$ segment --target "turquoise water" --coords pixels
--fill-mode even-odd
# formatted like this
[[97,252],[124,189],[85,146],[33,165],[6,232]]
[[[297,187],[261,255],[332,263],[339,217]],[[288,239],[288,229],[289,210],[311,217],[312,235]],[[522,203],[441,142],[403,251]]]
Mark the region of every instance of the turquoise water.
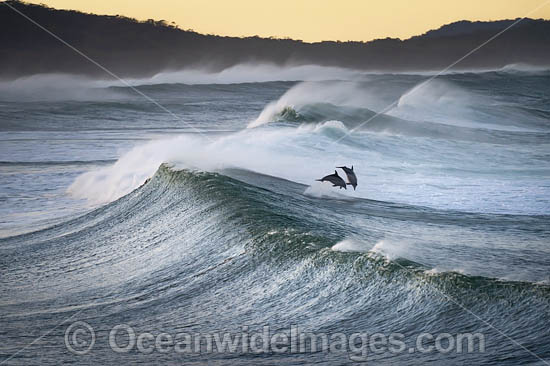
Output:
[[[543,364],[550,356],[548,344],[550,263],[550,144],[549,73],[545,71],[499,71],[445,74],[426,84],[429,75],[401,74],[361,74],[348,70],[328,70],[326,80],[318,67],[313,76],[296,72],[268,75],[202,76],[176,73],[131,82],[176,115],[177,119],[119,84],[58,75],[34,77],[0,85],[1,188],[0,257],[2,340],[0,356],[7,364],[114,363],[328,364],[346,364],[363,351],[270,352],[143,352],[136,348],[127,353],[115,353],[109,343],[110,331],[119,324],[129,325],[138,333],[241,333],[244,325],[253,333],[268,325],[272,332],[290,333],[292,325],[317,334],[401,333],[407,346],[401,351],[368,352],[368,361],[401,364]],[[420,333],[481,333],[484,337],[484,352],[409,352]],[[75,321],[85,321],[95,331],[94,349],[83,355],[72,353],[66,344],[66,330]],[[359,181],[357,190],[339,190],[315,181],[342,165],[354,165]],[[380,116],[376,114],[395,101],[394,106]]]

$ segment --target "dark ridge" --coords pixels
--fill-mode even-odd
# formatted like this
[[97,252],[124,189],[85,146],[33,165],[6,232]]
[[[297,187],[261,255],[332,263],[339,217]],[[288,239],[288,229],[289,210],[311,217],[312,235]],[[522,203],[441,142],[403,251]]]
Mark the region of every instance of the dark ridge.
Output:
[[[0,78],[9,79],[31,74],[61,72],[103,77],[108,77],[103,71],[8,7],[12,6],[31,18],[119,76],[148,76],[164,70],[173,70],[188,67],[200,67],[218,70],[240,63],[266,62],[280,65],[297,64],[313,64],[354,68],[362,70],[380,70],[391,71],[443,69],[512,23],[514,19],[491,22],[456,22],[406,40],[386,38],[367,42],[346,42],[330,41],[306,43],[299,40],[250,37],[242,38],[205,35],[189,30],[182,30],[163,21],[152,20],[141,22],[123,16],[103,16],[50,8],[12,0],[0,2]],[[457,65],[456,69],[481,68],[496,68],[515,63],[523,63],[547,66],[550,62],[550,21],[526,19]]]
[[[464,20],[445,25],[435,30],[431,30],[422,35],[416,37],[429,37],[431,38],[444,37],[466,35],[476,32],[483,32],[487,31],[492,32],[495,34],[513,24],[517,19],[512,20],[503,20],[487,22],[479,21],[473,22]],[[524,19],[521,23],[526,23],[536,21],[532,19]]]

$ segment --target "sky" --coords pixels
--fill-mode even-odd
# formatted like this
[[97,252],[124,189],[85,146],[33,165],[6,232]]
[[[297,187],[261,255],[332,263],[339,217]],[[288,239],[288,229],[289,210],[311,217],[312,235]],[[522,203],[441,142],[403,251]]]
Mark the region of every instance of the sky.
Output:
[[163,0],[147,1],[123,0],[26,0],[32,3],[42,3],[58,9],[72,9],[99,14],[122,15],[142,20],[151,19],[175,22],[181,29],[192,29],[200,33],[233,36],[249,36],[258,35],[264,37],[290,38],[313,42],[325,40],[362,41],[388,37],[405,39],[458,20],[489,20],[510,19],[526,16],[537,18],[550,19],[550,0],[338,0]]

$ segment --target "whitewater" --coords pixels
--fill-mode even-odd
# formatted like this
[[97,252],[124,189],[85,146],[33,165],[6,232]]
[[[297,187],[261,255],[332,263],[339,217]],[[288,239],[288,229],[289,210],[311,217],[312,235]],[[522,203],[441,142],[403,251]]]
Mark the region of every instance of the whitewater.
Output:
[[[0,214],[0,317],[3,326],[0,360],[12,364],[104,363],[277,364],[353,364],[347,352],[283,353],[115,353],[109,346],[109,329],[123,323],[141,332],[241,332],[244,325],[259,330],[265,325],[285,333],[293,324],[314,333],[400,333],[409,340],[421,333],[483,333],[485,352],[426,352],[369,353],[368,361],[401,364],[544,364],[550,355],[547,339],[550,312],[550,70],[514,64],[498,70],[453,71],[429,80],[433,73],[371,73],[313,65],[300,66],[240,65],[215,73],[199,70],[168,71],[148,78],[128,80],[130,87],[119,82],[66,75],[36,75],[0,83]],[[66,326],[79,319],[95,330],[94,351],[79,356],[66,350]],[[354,166],[359,182],[357,189],[337,190],[316,180],[343,165]],[[152,98],[179,118],[142,98],[133,88]],[[20,351],[49,330],[48,336]]]

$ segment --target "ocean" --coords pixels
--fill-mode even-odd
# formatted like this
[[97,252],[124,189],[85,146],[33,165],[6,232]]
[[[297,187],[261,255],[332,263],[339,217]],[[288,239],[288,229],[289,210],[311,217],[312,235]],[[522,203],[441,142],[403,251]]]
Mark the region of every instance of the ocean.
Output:
[[[0,363],[8,365],[55,364],[127,364],[336,365],[363,362],[412,365],[548,365],[550,353],[550,70],[515,64],[502,69],[450,72],[433,78],[431,73],[371,73],[311,65],[285,68],[265,65],[241,65],[216,73],[191,70],[165,73],[124,83],[61,74],[32,76],[0,83],[0,295]],[[359,186],[339,189],[315,180],[353,164]],[[223,349],[220,338],[236,341],[235,349]]]

